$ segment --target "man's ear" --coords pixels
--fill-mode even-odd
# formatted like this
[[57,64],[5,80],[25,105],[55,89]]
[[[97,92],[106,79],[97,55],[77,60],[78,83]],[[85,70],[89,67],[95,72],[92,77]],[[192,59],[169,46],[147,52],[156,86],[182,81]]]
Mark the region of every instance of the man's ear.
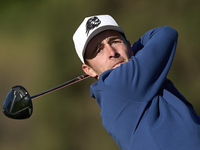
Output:
[[83,64],[82,67],[83,71],[90,76],[95,78],[96,76],[97,78],[97,75],[95,71],[89,66],[87,64]]

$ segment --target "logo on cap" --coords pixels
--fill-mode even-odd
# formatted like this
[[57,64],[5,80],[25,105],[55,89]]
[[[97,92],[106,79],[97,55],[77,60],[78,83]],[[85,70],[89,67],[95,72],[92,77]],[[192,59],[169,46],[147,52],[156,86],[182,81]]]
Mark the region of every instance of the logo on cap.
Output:
[[87,21],[86,26],[86,31],[87,37],[88,35],[90,31],[90,30],[94,29],[94,28],[99,26],[101,22],[98,17],[94,17],[96,16],[92,17]]

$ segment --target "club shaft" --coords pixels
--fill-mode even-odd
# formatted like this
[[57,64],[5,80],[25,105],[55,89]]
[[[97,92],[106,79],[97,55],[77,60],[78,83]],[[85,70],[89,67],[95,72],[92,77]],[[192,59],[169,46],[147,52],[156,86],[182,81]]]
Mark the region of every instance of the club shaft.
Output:
[[31,99],[34,99],[39,97],[50,93],[65,87],[78,82],[83,80],[91,76],[88,76],[90,75],[84,74],[82,75],[81,75],[71,80],[61,84],[57,86],[45,91],[35,95],[31,96]]

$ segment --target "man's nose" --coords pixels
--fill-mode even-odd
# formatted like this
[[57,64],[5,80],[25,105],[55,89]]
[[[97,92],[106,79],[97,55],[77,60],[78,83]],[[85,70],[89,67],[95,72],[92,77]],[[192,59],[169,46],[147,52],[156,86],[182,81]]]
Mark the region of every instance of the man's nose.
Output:
[[115,57],[117,53],[116,49],[114,48],[109,44],[106,45],[107,51],[109,58]]

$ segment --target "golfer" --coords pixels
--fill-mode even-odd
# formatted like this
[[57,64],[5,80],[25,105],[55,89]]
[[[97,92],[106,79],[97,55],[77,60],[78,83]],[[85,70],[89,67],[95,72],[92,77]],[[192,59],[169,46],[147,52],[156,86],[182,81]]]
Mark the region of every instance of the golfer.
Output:
[[159,27],[148,31],[136,42],[132,46],[126,38],[124,31],[110,15],[99,15],[85,18],[75,33],[73,37],[76,51],[80,59],[83,63],[82,68],[85,73],[97,79],[95,83],[91,85],[91,96],[95,98],[101,110],[102,123],[107,132],[111,135],[122,150],[200,150],[200,118],[193,109],[193,107],[175,87],[171,81],[167,79],[167,75],[173,60],[176,48],[178,35],[177,31],[169,27]]

